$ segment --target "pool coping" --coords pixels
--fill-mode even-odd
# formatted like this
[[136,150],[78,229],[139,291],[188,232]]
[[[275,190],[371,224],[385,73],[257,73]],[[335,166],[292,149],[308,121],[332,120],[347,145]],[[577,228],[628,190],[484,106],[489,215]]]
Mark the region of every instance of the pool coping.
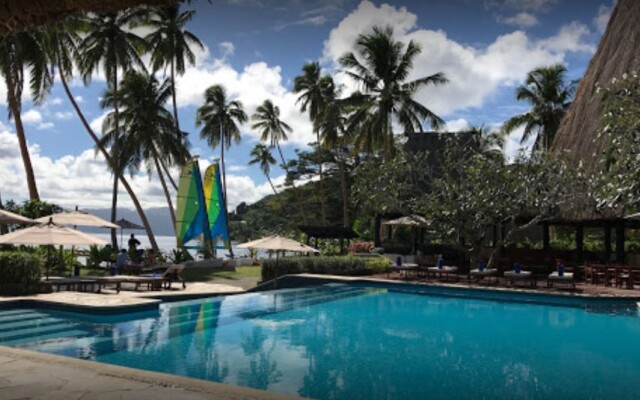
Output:
[[[65,367],[93,372],[103,377],[110,378],[115,378],[144,383],[169,389],[181,389],[191,392],[209,395],[214,395],[207,398],[240,400],[249,399],[265,399],[269,400],[282,399],[300,399],[300,397],[232,385],[169,374],[126,367],[75,358],[3,346],[0,345],[0,356],[31,361],[43,365],[52,364]],[[75,377],[69,377],[71,381]],[[4,367],[1,363],[0,369]]]
[[520,302],[564,306],[572,306],[590,304],[598,305],[609,304],[634,304],[640,308],[640,296],[624,296],[587,294],[583,293],[548,292],[533,290],[525,288],[501,287],[482,287],[456,283],[399,281],[387,279],[364,277],[355,277],[332,275],[298,274],[281,276],[276,279],[262,284],[247,292],[258,292],[279,289],[307,287],[333,283],[354,284],[378,287],[393,287],[411,289],[415,292],[426,294],[440,295],[448,297],[459,297],[490,300]]

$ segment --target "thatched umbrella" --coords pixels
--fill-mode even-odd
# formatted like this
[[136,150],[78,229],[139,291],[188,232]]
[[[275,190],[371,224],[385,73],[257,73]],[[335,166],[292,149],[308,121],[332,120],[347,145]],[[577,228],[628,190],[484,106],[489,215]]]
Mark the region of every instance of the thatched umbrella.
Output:
[[157,6],[175,4],[186,0],[28,0],[1,0],[0,5],[0,37],[10,33],[46,25],[55,22],[75,13],[98,12],[111,12],[142,5]]
[[583,78],[578,86],[575,98],[556,135],[551,151],[558,154],[565,150],[571,150],[571,156],[575,162],[581,161],[587,166],[593,169],[597,168],[603,154],[609,143],[604,137],[598,138],[597,134],[601,128],[601,121],[603,114],[601,96],[597,91],[597,86],[608,86],[613,78],[618,78],[625,73],[640,70],[640,60],[637,47],[640,42],[640,1],[636,0],[618,0],[607,27],[596,52],[591,60]]

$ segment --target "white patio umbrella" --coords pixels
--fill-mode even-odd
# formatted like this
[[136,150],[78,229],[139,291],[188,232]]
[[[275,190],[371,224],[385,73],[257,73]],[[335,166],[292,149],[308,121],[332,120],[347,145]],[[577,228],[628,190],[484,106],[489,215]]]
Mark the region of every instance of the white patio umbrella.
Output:
[[[11,233],[0,236],[0,244],[35,245],[105,245],[107,242],[99,238],[73,229],[58,225],[51,221],[47,223],[15,231]],[[49,272],[47,267],[46,276],[48,280]]]
[[4,210],[0,210],[0,224],[4,225],[9,224],[34,224],[38,222],[26,217]]
[[266,250],[272,250],[276,251],[276,279],[274,285],[277,289],[277,272],[279,260],[279,255],[278,251],[284,251],[312,253],[319,253],[319,250],[288,238],[277,235],[274,235],[241,244],[235,247],[242,248],[252,248]]
[[120,228],[120,226],[96,216],[76,209],[76,210],[58,213],[36,219],[37,222],[42,223],[47,223],[51,218],[55,224],[61,225],[84,226],[89,226],[109,228]]

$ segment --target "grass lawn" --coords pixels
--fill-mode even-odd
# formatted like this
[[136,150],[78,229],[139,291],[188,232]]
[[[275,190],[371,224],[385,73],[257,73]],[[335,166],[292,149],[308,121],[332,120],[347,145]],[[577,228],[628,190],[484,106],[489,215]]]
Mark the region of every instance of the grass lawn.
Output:
[[237,267],[235,271],[218,271],[214,269],[196,268],[185,268],[181,275],[187,282],[204,282],[223,283],[248,289],[256,286],[257,282],[261,280],[261,267],[257,266],[247,266],[245,267]]

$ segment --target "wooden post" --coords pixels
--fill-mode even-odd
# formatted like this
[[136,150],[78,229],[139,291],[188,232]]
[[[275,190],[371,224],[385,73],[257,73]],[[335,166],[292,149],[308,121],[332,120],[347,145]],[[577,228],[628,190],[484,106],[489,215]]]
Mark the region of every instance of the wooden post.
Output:
[[576,227],[576,242],[577,262],[581,265],[584,261],[584,228],[582,223],[579,223]]
[[381,223],[381,218],[380,214],[375,215],[374,230],[374,246],[377,247],[381,247],[381,239],[380,235]]
[[611,227],[609,221],[605,221],[604,228],[604,242],[605,250],[604,248],[605,263],[609,263],[611,259]]
[[625,260],[625,252],[624,248],[625,240],[625,222],[622,220],[616,222],[616,259],[617,263],[624,264]]
[[543,225],[543,251],[547,254],[550,250],[550,236],[549,223],[545,222],[541,225]]

